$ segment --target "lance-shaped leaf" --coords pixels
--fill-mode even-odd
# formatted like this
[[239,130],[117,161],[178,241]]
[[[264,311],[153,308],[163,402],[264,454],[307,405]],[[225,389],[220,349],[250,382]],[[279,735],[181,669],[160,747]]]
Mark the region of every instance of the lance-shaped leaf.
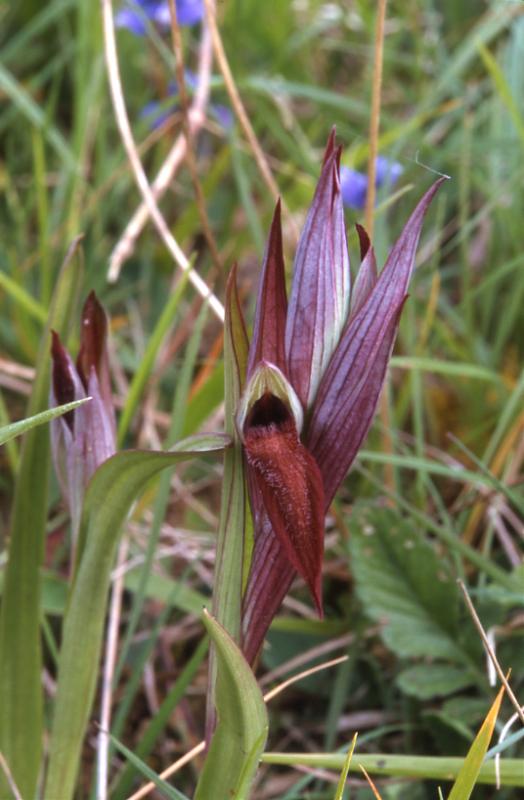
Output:
[[272,394],[267,393],[255,402],[247,417],[243,432],[247,462],[253,471],[265,510],[287,558],[307,583],[313,595],[318,611],[322,614],[321,585],[321,573],[323,554],[324,526],[324,496],[321,475],[313,457],[300,441],[293,416],[282,400]]
[[235,641],[240,642],[240,621],[246,506],[244,469],[241,445],[235,425],[235,411],[239,405],[245,377],[248,351],[247,336],[237,290],[235,265],[232,270],[227,284],[224,350],[225,374],[225,422],[226,432],[232,439],[232,447],[225,453],[221,511],[217,541],[215,578],[213,592],[213,607],[214,615]]
[[132,503],[146,482],[165,468],[199,454],[219,450],[230,443],[229,437],[209,434],[190,438],[178,443],[170,452],[129,451],[118,453],[103,463],[94,474],[86,492],[82,513],[80,537],[85,544],[72,589],[63,631],[50,749],[49,765],[44,796],[48,800],[69,800],[73,796],[81,749],[95,690],[111,571],[122,525]]
[[63,416],[76,409],[85,403],[90,402],[91,398],[84,398],[86,399],[71,402],[54,408],[49,409],[27,418],[1,427],[0,430],[0,445],[4,444],[37,426],[45,424],[58,417]]
[[495,726],[505,689],[502,687],[494,701],[474,741],[471,746],[458,774],[455,782],[447,800],[469,800],[477,781]]
[[241,651],[225,631],[211,616],[204,612],[203,620],[215,646],[217,655],[217,677],[216,705],[218,722],[195,794],[195,800],[209,800],[213,798],[227,798],[245,800],[250,796],[250,787],[267,738],[268,724],[267,712],[262,695],[252,671]]
[[[240,441],[235,424],[235,413],[238,408],[246,373],[248,352],[248,342],[237,289],[235,264],[229,276],[226,293],[224,334],[225,429],[232,439],[232,446],[224,455],[224,475],[222,487],[220,521],[217,535],[216,558],[213,592],[213,611],[215,616],[234,641],[241,643],[241,611],[244,564],[247,546],[246,539],[246,498],[243,455]],[[209,741],[214,725],[214,705],[216,674],[216,661],[213,647],[210,654],[207,696],[206,737]]]
[[389,357],[396,335],[399,317],[415,262],[415,254],[425,214],[434,195],[445,179],[441,178],[433,185],[422,198],[406,224],[371,292],[356,314],[351,316],[322,380],[318,393],[308,432],[308,445],[320,468],[323,478],[326,498],[329,503],[349,468],[370,426],[383,383]]
[[[22,443],[20,463],[14,493],[11,521],[8,560],[5,570],[0,625],[0,749],[9,766],[17,787],[24,798],[34,798],[41,764],[43,703],[41,679],[41,620],[40,573],[42,561],[48,497],[49,451],[49,433],[45,427],[35,427],[26,434]],[[50,328],[67,333],[80,282],[81,261],[76,256],[80,239],[76,239],[69,249],[58,279],[37,359],[37,369],[27,413],[33,415],[47,407],[50,366],[48,356]],[[5,783],[0,769],[0,796],[10,796],[11,792]]]
[[263,262],[258,291],[254,326],[249,355],[247,375],[251,376],[259,363],[265,361],[274,364],[285,373],[285,350],[284,346],[287,306],[281,224],[281,204],[279,199],[275,209]]
[[292,287],[287,318],[285,347],[289,377],[305,408],[309,408],[314,400],[321,377],[336,346],[348,314],[350,290],[350,272],[339,176],[340,148],[334,149],[330,138],[327,156],[296,252]]

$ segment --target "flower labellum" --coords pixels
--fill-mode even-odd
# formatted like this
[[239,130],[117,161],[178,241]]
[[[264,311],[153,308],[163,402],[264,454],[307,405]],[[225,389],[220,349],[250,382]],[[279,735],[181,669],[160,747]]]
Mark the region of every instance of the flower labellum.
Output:
[[253,375],[246,389],[239,413],[238,424],[254,491],[259,493],[259,498],[275,532],[291,564],[304,579],[312,592],[318,611],[322,615],[321,588],[321,572],[324,532],[324,495],[321,475],[313,458],[300,440],[303,416],[300,402],[293,389],[277,367],[262,362]]
[[58,405],[75,400],[91,397],[89,402],[51,422],[51,440],[53,460],[63,495],[68,504],[72,522],[73,540],[77,532],[85,487],[97,467],[116,451],[116,424],[111,392],[107,346],[107,318],[94,293],[91,293],[83,306],[79,354],[75,365],[56,333],[52,332],[52,377],[50,395],[50,406]]
[[253,331],[248,357],[246,383],[235,421],[244,447],[248,488],[254,524],[254,545],[242,609],[243,652],[250,663],[255,660],[267,630],[297,572],[304,579],[311,592],[318,611],[322,613],[321,580],[325,514],[369,430],[379,398],[415,260],[415,254],[425,214],[443,179],[438,180],[423,196],[393,248],[382,271],[378,275],[374,252],[364,228],[358,227],[362,264],[351,293],[340,171],[340,148],[336,148],[334,130],[328,141],[317,189],[297,247],[289,307],[287,303],[279,203],[275,211],[261,272]]

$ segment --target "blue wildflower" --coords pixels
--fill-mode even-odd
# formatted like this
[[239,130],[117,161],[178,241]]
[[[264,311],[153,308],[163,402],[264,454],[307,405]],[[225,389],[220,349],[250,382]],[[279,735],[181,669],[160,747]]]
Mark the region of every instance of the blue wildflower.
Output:
[[[125,28],[136,35],[141,36],[146,34],[148,21],[166,29],[170,24],[170,13],[168,0],[130,0],[115,14],[115,23],[117,27]],[[204,13],[203,0],[176,0],[177,19],[180,25],[189,26],[196,24],[202,19]]]
[[[340,170],[341,193],[344,205],[354,209],[360,210],[364,209],[366,202],[368,179],[366,174],[355,170],[343,165]],[[399,178],[403,171],[402,165],[383,156],[378,156],[376,160],[376,188],[378,189],[385,185],[392,187]]]
[[[168,99],[161,103],[157,101],[151,101],[144,106],[140,114],[141,118],[147,120],[151,129],[155,130],[162,126],[173,112],[177,110],[178,106],[178,85],[176,81],[170,81],[168,88]],[[210,113],[224,130],[229,131],[233,127],[234,119],[232,112],[229,107],[222,104],[210,104],[209,109]],[[198,84],[198,76],[189,69],[185,69],[185,79],[186,87],[192,91],[196,91]]]

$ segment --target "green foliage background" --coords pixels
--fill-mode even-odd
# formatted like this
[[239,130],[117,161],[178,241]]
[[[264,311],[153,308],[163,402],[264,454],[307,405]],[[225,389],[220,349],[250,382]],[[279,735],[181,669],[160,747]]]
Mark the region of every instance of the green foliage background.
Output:
[[[405,167],[395,197],[379,195],[374,238],[380,264],[416,201],[438,172],[451,175],[427,219],[420,249],[421,261],[405,311],[387,392],[393,452],[384,449],[384,427],[378,419],[329,519],[325,572],[326,619],[317,621],[301,585],[274,623],[259,671],[287,677],[301,665],[346,652],[350,659],[332,671],[315,675],[280,696],[270,708],[270,748],[328,753],[347,744],[358,729],[360,752],[452,756],[464,755],[492,699],[483,651],[454,579],[465,580],[485,627],[496,631],[497,653],[519,697],[524,691],[522,537],[524,286],[522,222],[524,211],[524,5],[519,1],[390,0],[386,31],[380,151]],[[84,296],[94,287],[111,315],[117,402],[122,406],[173,288],[176,267],[149,224],[115,284],[107,284],[108,257],[140,200],[115,125],[107,88],[98,5],[90,0],[23,1],[0,9],[0,424],[22,419],[58,269],[73,238],[83,232]],[[170,493],[168,478],[148,487],[129,524],[134,568],[127,574],[113,734],[159,771],[202,737],[205,687],[204,630],[194,617],[209,600],[221,474],[216,460],[204,459],[182,469],[185,492]],[[323,146],[333,123],[344,149],[342,164],[366,169],[375,2],[325,3],[318,0],[231,0],[218,4],[220,28],[236,82],[285,202],[299,226],[312,195]],[[251,318],[258,268],[273,204],[238,125],[227,132],[211,122],[198,139],[198,165],[211,224],[226,268],[214,276],[186,166],[181,167],[160,206],[174,236],[222,300],[228,269],[237,260],[246,314]],[[219,350],[221,327],[186,284],[161,328],[162,341],[129,428],[122,432],[125,447],[151,447],[219,425],[224,373]],[[119,31],[118,47],[129,113],[148,175],[156,174],[181,127],[178,114],[154,132],[141,111],[150,100],[166,101],[173,63],[168,39],[152,31],[146,39]],[[42,624],[46,675],[55,677],[67,572],[67,521],[54,482],[48,507]],[[334,789],[323,780],[264,765],[259,775],[256,797],[332,798]],[[19,458],[19,443],[12,439],[1,452],[0,496],[5,546]],[[383,800],[436,798],[435,781],[383,784]],[[116,761],[111,797],[125,798],[135,779]],[[85,745],[79,796],[90,796],[93,753]],[[199,28],[183,31],[188,66],[195,66]],[[359,263],[353,223],[363,215],[347,210],[352,265]],[[140,682],[145,663],[151,668],[159,710]],[[222,78],[215,67],[211,101],[228,104]],[[179,788],[191,793],[196,773],[189,768],[180,775]],[[293,264],[290,218],[285,218],[287,269]],[[523,758],[523,739],[509,747],[503,755]],[[361,782],[350,795],[361,800],[372,796]],[[516,789],[503,788],[498,798],[514,798]],[[493,789],[477,788],[475,797],[491,797]],[[467,453],[448,437],[449,431],[469,449]],[[45,723],[49,727],[51,700],[46,698]],[[513,712],[505,700],[502,722]],[[75,352],[76,324],[69,344]]]

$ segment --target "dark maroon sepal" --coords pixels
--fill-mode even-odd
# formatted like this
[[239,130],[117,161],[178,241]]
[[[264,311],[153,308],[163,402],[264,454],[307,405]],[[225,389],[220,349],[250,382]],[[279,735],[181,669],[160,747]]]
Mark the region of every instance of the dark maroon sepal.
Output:
[[88,296],[83,307],[81,317],[80,346],[76,364],[78,372],[81,377],[86,388],[93,367],[99,376],[106,357],[107,323],[107,318],[104,310],[93,291]]
[[285,356],[284,343],[287,308],[287,300],[281,224],[281,204],[279,199],[276,206],[264,257],[257,298],[255,319],[251,344],[249,353],[247,374],[249,378],[256,367],[263,360],[275,365],[285,373]]
[[[74,380],[72,373],[72,366],[70,358],[67,352],[61,343],[59,336],[55,331],[51,331],[52,340],[51,345],[52,367],[52,385],[54,397],[56,404],[61,405],[72,402],[77,399]],[[72,432],[74,428],[74,410],[66,413],[63,417]]]

